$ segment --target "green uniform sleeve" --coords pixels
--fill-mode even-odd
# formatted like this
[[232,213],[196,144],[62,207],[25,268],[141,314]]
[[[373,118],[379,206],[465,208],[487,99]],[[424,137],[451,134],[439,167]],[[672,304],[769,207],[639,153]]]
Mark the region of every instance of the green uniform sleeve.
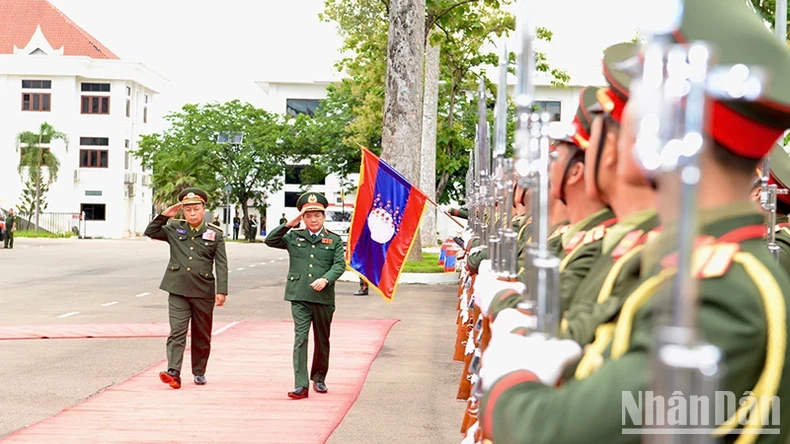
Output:
[[219,238],[214,259],[215,263],[215,272],[217,279],[216,293],[228,294],[228,264],[225,243],[223,233],[219,233]]
[[285,237],[289,232],[291,228],[284,224],[277,227],[270,232],[265,239],[265,244],[270,247],[274,248],[283,249],[287,249],[288,245],[287,241]]
[[560,283],[561,309],[563,313],[568,310],[572,304],[574,295],[579,286],[588,274],[596,259],[600,256],[601,248],[601,241],[596,241],[582,247],[574,255],[570,260],[565,268],[560,274]]
[[165,226],[170,218],[159,213],[149,224],[144,232],[144,235],[153,239],[164,241],[168,241],[168,235],[165,229]]
[[334,252],[333,263],[329,271],[326,272],[323,277],[331,283],[335,282],[344,272],[346,267],[344,251],[342,244],[342,239],[337,236],[334,240],[337,244]]
[[776,242],[780,249],[779,252],[779,264],[781,268],[790,273],[790,234],[788,234],[787,229],[783,229],[776,233]]

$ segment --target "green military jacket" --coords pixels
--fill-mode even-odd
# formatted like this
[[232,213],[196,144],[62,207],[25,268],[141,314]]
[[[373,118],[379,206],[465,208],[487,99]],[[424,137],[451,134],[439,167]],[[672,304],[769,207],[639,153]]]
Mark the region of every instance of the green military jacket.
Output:
[[217,293],[228,294],[228,266],[223,232],[220,228],[204,222],[195,230],[184,220],[171,219],[160,214],[151,221],[144,233],[149,238],[168,242],[170,249],[170,259],[166,271],[159,288],[164,291],[185,297],[206,298],[214,298]]
[[[289,268],[285,290],[285,301],[304,301],[335,306],[335,283],[344,272],[345,268],[344,249],[342,238],[338,235],[323,228],[313,241],[311,234],[307,229],[293,230],[286,225],[280,225],[270,232],[265,240],[265,244],[270,247],[284,249],[289,252]],[[320,291],[313,290],[309,285],[319,278],[325,278],[329,283]]]
[[783,269],[790,274],[790,223],[788,220],[788,216],[777,216],[776,220],[777,224],[775,228],[776,232],[775,236],[777,245],[779,246],[779,263],[782,269]]
[[582,280],[572,298],[573,302],[566,313],[561,335],[565,339],[572,339],[584,346],[594,341],[596,327],[611,320],[619,311],[625,298],[639,281],[641,260],[640,252],[643,247],[638,244],[647,234],[658,227],[660,222],[656,211],[652,209],[638,213],[619,221],[607,232],[601,245],[601,254],[590,269],[587,277]]
[[[653,341],[653,327],[659,308],[652,297],[671,283],[671,268],[648,278],[630,294],[619,317],[611,359],[605,361],[587,378],[570,382],[557,389],[542,384],[528,371],[513,372],[496,382],[481,403],[481,425],[488,438],[499,444],[526,442],[559,444],[568,443],[640,443],[643,436],[623,434],[622,427],[635,427],[629,416],[624,424],[621,393],[630,393],[635,397],[649,389]],[[790,366],[784,358],[790,351],[787,333],[789,317],[790,279],[775,263],[768,252],[763,237],[740,240],[738,249],[727,243],[698,248],[695,269],[700,280],[698,323],[701,335],[723,353],[725,373],[717,390],[732,392],[738,397],[748,391],[754,391],[754,396],[774,396],[790,398]],[[734,204],[701,212],[702,234],[718,238],[743,226],[763,224],[763,217],[756,212],[752,202]],[[672,243],[664,233],[647,245],[643,253],[643,266],[661,270],[662,256],[652,256],[652,246],[662,247]],[[782,408],[779,421],[781,434],[760,436],[760,443],[785,443],[790,425],[790,410]],[[761,391],[755,390],[759,378]],[[737,436],[729,435],[727,441],[731,441]]]
[[14,232],[15,230],[15,225],[17,216],[15,215],[8,215],[5,220],[5,230],[9,232]]

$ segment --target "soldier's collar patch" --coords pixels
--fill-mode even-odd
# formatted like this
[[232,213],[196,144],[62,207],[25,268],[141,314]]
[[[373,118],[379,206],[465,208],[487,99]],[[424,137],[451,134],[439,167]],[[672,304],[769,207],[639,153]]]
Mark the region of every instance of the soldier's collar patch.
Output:
[[176,232],[180,234],[186,234],[186,230],[181,228],[177,228],[179,229],[176,229]]
[[297,240],[301,242],[305,242],[307,240],[303,238],[297,238]]
[[216,240],[215,239],[215,232],[210,230],[205,232],[204,232],[202,236],[202,239],[212,241]]
[[333,242],[334,241],[330,238],[322,238],[321,241],[324,244],[332,244]]

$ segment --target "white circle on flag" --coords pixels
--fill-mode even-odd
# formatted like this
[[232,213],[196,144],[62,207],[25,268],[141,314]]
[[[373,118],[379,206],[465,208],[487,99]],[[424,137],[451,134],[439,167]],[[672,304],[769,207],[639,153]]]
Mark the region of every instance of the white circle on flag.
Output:
[[376,242],[380,244],[385,244],[393,238],[395,233],[395,229],[392,217],[387,211],[379,208],[370,213],[367,219],[367,223],[371,234],[371,238]]

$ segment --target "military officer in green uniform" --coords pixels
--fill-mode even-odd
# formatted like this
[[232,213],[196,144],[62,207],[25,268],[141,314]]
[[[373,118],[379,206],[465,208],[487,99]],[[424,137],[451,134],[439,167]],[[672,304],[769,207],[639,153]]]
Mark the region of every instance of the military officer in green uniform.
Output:
[[13,249],[14,243],[14,233],[16,229],[16,222],[17,218],[14,214],[14,208],[9,208],[7,216],[5,222],[5,226],[4,249]]
[[[764,25],[763,20],[740,0],[685,0],[681,26],[671,37],[685,41],[710,42],[722,63],[762,66],[776,83],[768,83],[759,102],[713,100],[707,128],[712,141],[699,157],[701,171],[698,197],[700,234],[692,266],[699,285],[698,333],[720,350],[726,373],[716,389],[740,396],[747,392],[756,400],[790,397],[790,364],[786,362],[790,278],[777,266],[765,247],[763,217],[748,198],[756,166],[790,124],[790,91],[785,82],[790,76],[790,52]],[[513,334],[492,343],[483,358],[482,380],[487,393],[480,408],[483,434],[495,443],[639,443],[644,436],[623,433],[623,428],[639,427],[623,414],[622,393],[642,394],[649,387],[654,325],[662,304],[654,296],[669,284],[674,273],[672,228],[666,225],[662,234],[647,244],[642,255],[647,278],[627,297],[617,322],[614,338],[603,362],[586,378],[554,388],[564,366],[581,354],[581,346],[570,340],[527,338]],[[716,424],[715,436],[724,437],[728,442],[758,438],[763,443],[787,443],[790,420],[789,410],[773,411],[770,403],[740,400],[735,413],[722,424]],[[629,101],[621,132],[635,132]],[[781,415],[777,425],[766,425],[762,420],[773,414]],[[756,434],[755,426],[777,430],[777,434]],[[665,208],[659,206],[660,218]]]
[[[171,206],[151,221],[144,234],[150,238],[167,242],[170,247],[170,260],[159,288],[169,293],[169,319],[171,331],[166,343],[168,370],[160,372],[160,380],[175,389],[182,387],[180,375],[187,333],[191,320],[191,360],[194,382],[198,385],[206,384],[205,373],[210,351],[214,306],[224,305],[228,291],[228,265],[222,228],[204,221],[204,212],[208,197],[206,192],[198,188],[188,188],[179,193],[179,203]],[[182,209],[186,220],[171,220]]]
[[[313,380],[315,392],[326,393],[328,389],[325,383],[329,365],[330,339],[330,329],[335,307],[335,283],[345,270],[344,248],[342,238],[324,227],[325,213],[328,201],[321,193],[308,192],[298,197],[297,204],[300,214],[292,220],[274,229],[265,239],[266,246],[288,250],[290,261],[285,290],[285,300],[290,301],[295,334],[293,360],[295,376],[295,389],[287,394],[292,399],[308,398],[309,393],[309,380]],[[309,379],[307,369],[308,339],[311,322],[313,327],[315,345]],[[307,228],[294,230],[302,220]]]

